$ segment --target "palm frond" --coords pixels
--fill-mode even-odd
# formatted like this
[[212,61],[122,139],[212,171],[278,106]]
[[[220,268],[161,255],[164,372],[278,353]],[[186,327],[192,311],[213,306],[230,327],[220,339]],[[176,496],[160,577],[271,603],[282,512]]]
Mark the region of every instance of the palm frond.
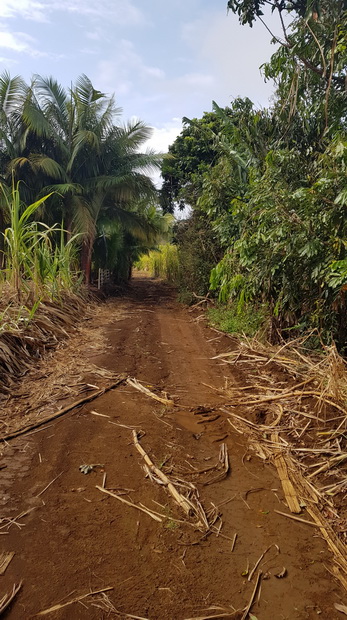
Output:
[[107,134],[112,131],[115,116],[119,116],[122,112],[122,108],[115,105],[115,100],[113,95],[109,100],[106,107],[99,120],[100,133],[106,137]]
[[28,87],[24,81],[20,76],[11,77],[9,72],[5,71],[0,75],[0,110],[7,116],[16,110],[21,109],[28,91]]
[[77,183],[65,182],[67,183],[60,183],[48,185],[44,187],[41,191],[41,193],[46,192],[54,192],[62,196],[66,196],[71,194],[74,195],[82,195],[83,191],[83,187]]
[[127,148],[135,150],[139,148],[145,142],[150,138],[153,132],[153,129],[142,121],[138,119],[134,120],[135,121],[130,121],[124,125],[119,130],[119,138],[123,141]]
[[90,79],[84,74],[83,74],[76,79],[74,91],[78,98],[79,103],[85,106],[89,106],[93,103],[106,96],[102,92],[95,89],[94,88]]
[[33,97],[29,97],[25,102],[23,108],[23,119],[28,128],[38,137],[47,138],[51,137],[52,129],[51,124]]
[[67,171],[71,172],[75,160],[79,153],[83,148],[88,147],[98,154],[100,151],[100,144],[99,139],[95,132],[90,130],[85,129],[81,129],[75,134],[73,142],[73,150],[67,167]]
[[150,178],[144,175],[135,172],[117,175],[108,175],[90,178],[91,179],[86,180],[86,192],[89,193],[97,190],[100,191],[107,192],[114,199],[121,202],[127,202],[137,200],[142,197],[146,197],[151,198],[156,195],[156,189]]
[[95,221],[91,212],[90,204],[81,196],[74,196],[71,201],[70,205],[74,213],[73,218],[73,224],[74,232],[81,235],[85,238],[92,238],[95,234]]
[[42,109],[49,119],[50,118],[55,117],[59,124],[66,129],[68,125],[68,114],[66,105],[67,103],[67,94],[64,88],[52,77],[48,77],[44,78],[38,75],[34,76],[34,88],[40,102]]

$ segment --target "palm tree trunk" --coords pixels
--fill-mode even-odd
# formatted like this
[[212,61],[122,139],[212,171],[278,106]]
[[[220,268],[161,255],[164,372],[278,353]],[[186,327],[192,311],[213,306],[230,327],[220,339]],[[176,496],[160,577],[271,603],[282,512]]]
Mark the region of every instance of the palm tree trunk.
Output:
[[84,281],[87,286],[90,286],[91,275],[92,249],[93,251],[94,238],[90,237],[84,241],[82,245],[81,254],[81,268],[84,275]]

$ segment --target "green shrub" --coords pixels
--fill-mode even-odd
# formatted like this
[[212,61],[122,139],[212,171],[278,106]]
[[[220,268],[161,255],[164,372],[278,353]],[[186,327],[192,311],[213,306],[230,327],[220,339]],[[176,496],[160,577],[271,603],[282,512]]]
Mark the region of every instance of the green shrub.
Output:
[[241,310],[236,302],[226,305],[219,305],[208,309],[207,314],[210,325],[228,333],[243,334],[249,337],[253,337],[260,332],[266,333],[268,326],[268,319],[269,315],[267,307],[265,305],[257,307],[250,304],[244,304]]

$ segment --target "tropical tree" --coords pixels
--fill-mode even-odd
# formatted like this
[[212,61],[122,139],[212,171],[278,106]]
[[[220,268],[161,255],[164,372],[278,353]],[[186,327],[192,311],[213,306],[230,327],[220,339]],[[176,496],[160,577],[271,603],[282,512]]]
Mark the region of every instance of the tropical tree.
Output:
[[[291,120],[296,114],[304,125],[314,127],[319,137],[328,132],[336,131],[342,118],[346,119],[346,98],[347,54],[346,38],[347,32],[347,0],[250,0],[229,0],[228,9],[239,16],[240,23],[252,25],[256,20],[260,20],[266,27],[274,42],[278,45],[278,49],[272,56],[270,62],[263,66],[265,79],[273,79],[277,87],[277,108]],[[278,14],[281,36],[274,35],[266,21],[266,11],[270,6],[272,13]]]
[[85,273],[85,280],[89,283],[92,252],[98,219],[104,211],[119,219],[123,218],[128,204],[141,197],[153,197],[155,189],[147,174],[150,169],[160,165],[161,159],[150,150],[140,154],[139,149],[150,135],[151,129],[138,120],[126,125],[114,124],[121,111],[115,106],[114,97],[109,98],[95,89],[87,76],[82,75],[68,92],[52,78],[35,77],[24,102],[22,116],[28,137],[32,139],[37,148],[11,159],[9,166],[19,178],[40,180],[42,193],[55,192],[46,215],[49,221],[56,221],[62,218],[68,231],[83,233],[82,256],[82,267]]

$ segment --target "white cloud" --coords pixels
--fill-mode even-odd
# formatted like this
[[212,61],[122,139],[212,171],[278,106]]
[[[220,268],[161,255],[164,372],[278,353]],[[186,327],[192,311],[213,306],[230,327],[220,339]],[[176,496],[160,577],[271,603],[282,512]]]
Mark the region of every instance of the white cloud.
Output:
[[151,137],[145,145],[151,148],[158,152],[165,153],[168,151],[168,147],[171,145],[182,130],[182,124],[181,119],[174,118],[169,122],[165,123],[159,127],[153,127],[153,132]]
[[139,25],[147,23],[143,13],[139,8],[135,6],[132,0],[88,0],[0,0],[0,17],[5,18],[12,18],[20,16],[25,19],[41,22],[48,21],[49,15],[56,11],[86,16],[92,19],[98,18],[115,21],[120,25]]
[[8,49],[18,53],[23,52],[27,53],[34,56],[41,54],[32,46],[36,42],[33,38],[26,34],[21,32],[16,32],[0,31],[0,48]]
[[29,19],[34,21],[43,22],[47,21],[46,13],[47,11],[47,6],[43,2],[39,2],[35,0],[1,0],[0,7],[0,18],[13,18],[19,15],[25,19]]
[[134,84],[139,82],[148,85],[155,83],[164,79],[165,75],[164,71],[158,67],[147,65],[141,57],[136,51],[132,42],[123,38],[118,44],[114,50],[112,60],[103,60],[98,63],[96,75],[99,86],[102,90],[112,93],[115,92],[117,98],[121,95],[129,94],[134,88]]
[[[157,152],[164,153],[168,153],[168,147],[173,143],[177,136],[181,133],[182,127],[181,119],[175,118],[168,122],[159,127],[153,127],[153,132],[151,138],[146,142],[146,147],[153,149]],[[155,185],[159,189],[161,186],[163,180],[159,171],[155,171],[150,175]]]

